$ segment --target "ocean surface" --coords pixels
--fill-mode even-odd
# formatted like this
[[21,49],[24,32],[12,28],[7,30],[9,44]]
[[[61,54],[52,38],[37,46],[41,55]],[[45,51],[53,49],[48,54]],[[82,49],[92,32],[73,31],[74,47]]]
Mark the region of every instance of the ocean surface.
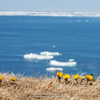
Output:
[[[23,74],[23,72],[25,76],[29,76],[35,73],[37,74],[39,71],[39,75],[43,75],[52,76],[52,75],[56,76],[57,71],[52,70],[52,68],[60,68],[64,71],[61,72],[72,74],[71,75],[79,73],[80,74],[84,73],[89,74],[94,74],[94,77],[98,77],[100,74],[100,17],[64,17],[34,16],[0,16],[0,72],[8,72],[10,73],[14,72],[15,74],[19,73]],[[50,53],[57,52],[60,54],[58,55],[52,55],[53,58],[48,59],[44,58],[40,59],[41,54],[39,53],[43,52],[47,52],[48,51]],[[31,57],[30,53],[37,56],[39,57],[33,58]],[[27,54],[30,57],[28,58],[23,57]],[[71,65],[73,63],[71,62],[76,62],[76,64],[75,65]],[[69,62],[70,65],[65,65],[64,64]],[[52,64],[50,62],[52,61],[57,61]],[[47,70],[47,68],[51,68],[51,70]],[[46,54],[41,57],[46,57]],[[72,61],[68,61],[71,59]]]

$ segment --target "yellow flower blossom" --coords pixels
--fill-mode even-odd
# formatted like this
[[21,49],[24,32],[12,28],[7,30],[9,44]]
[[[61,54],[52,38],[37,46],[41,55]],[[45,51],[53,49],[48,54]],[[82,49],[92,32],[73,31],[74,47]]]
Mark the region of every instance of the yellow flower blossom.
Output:
[[64,73],[60,72],[61,73],[57,72],[57,76],[60,77],[64,76],[63,75],[63,74]]
[[0,76],[0,81],[4,79],[2,78],[4,77]]
[[86,75],[86,78],[89,80],[93,80],[93,76],[91,75]]
[[79,79],[80,76],[77,74],[75,76],[74,74],[74,79]]
[[86,78],[84,76],[80,76],[82,77],[80,78],[84,80]]
[[65,80],[70,78],[70,75],[68,74],[64,74],[66,75],[62,76]]
[[12,78],[11,76],[11,81],[17,81],[17,79],[16,78]]

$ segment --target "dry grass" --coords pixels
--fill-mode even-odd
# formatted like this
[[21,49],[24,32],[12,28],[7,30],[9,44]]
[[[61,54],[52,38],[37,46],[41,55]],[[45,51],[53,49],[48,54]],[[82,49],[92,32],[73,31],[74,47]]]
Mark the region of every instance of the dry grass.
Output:
[[[81,81],[79,78],[78,83],[80,84],[76,84],[76,81],[73,79],[70,80],[70,83],[66,84],[62,78],[61,83],[59,83],[56,77],[49,78],[45,77],[46,78],[40,78],[28,77],[24,77],[19,74],[20,75],[16,75],[7,73],[0,73],[0,76],[3,76],[4,78],[2,82],[0,84],[0,100],[39,100],[37,99],[44,100],[100,100],[100,81],[98,79],[94,82],[93,83],[92,81],[92,85],[89,85],[90,82],[91,84],[91,80],[86,86],[86,81],[84,81],[81,85],[80,82]],[[11,82],[10,77],[12,76],[17,78],[17,81],[15,82]]]

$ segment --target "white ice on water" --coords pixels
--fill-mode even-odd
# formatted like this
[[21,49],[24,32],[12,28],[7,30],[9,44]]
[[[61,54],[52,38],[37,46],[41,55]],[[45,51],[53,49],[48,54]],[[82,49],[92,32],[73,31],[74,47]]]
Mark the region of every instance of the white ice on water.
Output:
[[51,60],[50,63],[50,65],[59,66],[74,66],[78,63],[76,62],[60,62],[55,60]]
[[86,20],[87,23],[89,20]]
[[49,67],[51,68],[46,68],[47,71],[63,71],[63,68],[59,68]]
[[73,59],[69,59],[69,62],[73,62],[75,60]]
[[53,49],[54,48],[57,46],[53,45]]
[[45,51],[40,53],[42,55],[52,55],[54,56],[63,55],[58,52],[51,52]]
[[37,59],[41,60],[48,59],[53,59],[53,56],[45,55],[40,55],[29,53],[31,54],[25,54],[24,57],[26,59]]
[[41,11],[0,11],[0,16],[17,16],[15,15],[20,16],[57,16],[55,17],[62,16],[66,16],[71,17],[75,16],[80,17],[100,17],[100,11],[45,11],[41,10],[43,11],[39,10]]

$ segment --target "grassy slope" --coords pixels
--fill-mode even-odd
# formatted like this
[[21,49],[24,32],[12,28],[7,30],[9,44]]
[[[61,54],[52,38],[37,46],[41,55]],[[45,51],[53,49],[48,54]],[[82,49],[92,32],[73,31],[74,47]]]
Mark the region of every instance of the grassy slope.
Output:
[[[0,84],[0,100],[39,100],[37,99],[44,100],[100,100],[100,81],[98,79],[94,82],[93,83],[92,81],[93,85],[86,85],[86,81],[85,80],[82,84],[74,84],[76,83],[74,79],[71,79],[69,84],[65,84],[64,80],[62,78],[61,83],[59,83],[56,77],[49,78],[45,77],[46,78],[40,78],[28,77],[24,77],[19,74],[20,75],[14,75],[6,73],[0,73],[0,76],[3,76],[4,78],[2,82]],[[15,77],[19,80],[15,82],[11,82],[10,77],[12,77],[10,76]],[[80,79],[77,81],[80,83]]]

